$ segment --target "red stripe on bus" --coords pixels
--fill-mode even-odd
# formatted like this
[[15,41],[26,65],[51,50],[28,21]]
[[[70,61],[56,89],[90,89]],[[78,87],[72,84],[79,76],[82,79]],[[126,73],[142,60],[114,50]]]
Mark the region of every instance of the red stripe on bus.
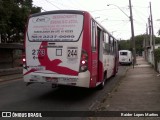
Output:
[[61,63],[63,62],[59,59],[50,60],[47,53],[47,47],[48,43],[46,42],[42,42],[42,44],[41,44],[39,49],[41,50],[42,48],[45,52],[45,54],[43,57],[40,53],[38,56],[39,61],[41,66],[45,66],[47,71],[48,70],[55,72],[59,74],[63,74],[67,75],[78,76],[78,72],[71,69],[63,66],[59,66],[60,62]]

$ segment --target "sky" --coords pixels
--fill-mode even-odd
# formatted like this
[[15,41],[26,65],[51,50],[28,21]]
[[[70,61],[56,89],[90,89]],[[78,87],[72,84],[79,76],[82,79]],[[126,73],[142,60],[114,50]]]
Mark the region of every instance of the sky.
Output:
[[[129,0],[33,0],[33,5],[40,7],[42,7],[42,13],[43,11],[62,10],[84,10],[90,12],[93,17],[103,26],[117,39],[126,40],[131,38],[131,24],[129,19],[130,15],[129,4]],[[157,33],[160,28],[160,14],[158,13],[160,8],[159,6],[160,4],[160,0],[131,0],[132,8],[133,19],[134,29],[134,35],[141,35],[146,33],[146,27],[148,27],[148,19],[150,15],[150,11],[149,7],[150,3],[151,2],[153,22],[154,32],[154,33],[157,37],[158,35]]]

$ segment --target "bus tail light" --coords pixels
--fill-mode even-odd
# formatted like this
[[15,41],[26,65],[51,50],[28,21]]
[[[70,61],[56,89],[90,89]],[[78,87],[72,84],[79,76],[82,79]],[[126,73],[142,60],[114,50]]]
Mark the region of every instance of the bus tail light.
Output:
[[25,55],[22,56],[23,68],[27,69],[26,63],[26,59]]
[[22,56],[23,65],[27,64],[26,63],[26,59],[24,53]]
[[25,57],[24,59],[23,57],[23,63],[27,62],[26,61]]
[[78,71],[83,72],[84,72],[88,70],[88,55],[86,51],[82,50],[81,58],[80,65],[80,70]]

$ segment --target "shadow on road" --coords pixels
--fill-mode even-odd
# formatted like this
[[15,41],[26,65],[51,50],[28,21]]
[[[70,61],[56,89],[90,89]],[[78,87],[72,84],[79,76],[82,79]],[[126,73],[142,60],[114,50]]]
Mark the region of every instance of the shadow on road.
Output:
[[78,86],[78,88],[76,87],[61,86],[57,88],[53,88],[53,90],[48,92],[49,93],[42,94],[44,95],[39,96],[41,100],[51,100],[64,101],[62,102],[67,101],[79,101],[87,98],[96,93],[96,89],[79,88]]

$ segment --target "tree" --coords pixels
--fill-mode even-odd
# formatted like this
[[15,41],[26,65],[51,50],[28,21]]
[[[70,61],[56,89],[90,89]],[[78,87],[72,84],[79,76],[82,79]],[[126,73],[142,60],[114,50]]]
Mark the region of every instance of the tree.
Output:
[[[139,36],[135,36],[135,43],[136,53],[141,54],[142,54],[143,49],[143,45],[144,35],[137,35]],[[132,52],[132,44],[131,40],[122,40],[120,41],[119,42],[119,50],[131,50]]]
[[155,37],[155,44],[160,44],[160,37]]
[[137,54],[142,55],[143,47],[143,43],[145,36],[146,35],[137,35],[139,36],[135,36],[135,42],[136,52]]
[[33,7],[32,4],[32,0],[0,0],[0,33],[2,41],[3,42],[7,43],[16,42],[20,42],[24,37],[25,25],[27,21],[29,14],[36,13],[41,11],[41,8],[39,7]]
[[119,47],[118,45],[119,49],[120,50],[130,50],[131,46],[130,48],[130,41],[128,40],[122,40],[120,41],[119,42]]
[[160,35],[160,28],[158,31],[158,35]]
[[[146,36],[145,34],[143,35],[139,35],[135,36],[135,41],[136,53],[140,55],[141,55],[144,49],[143,48],[143,42]],[[132,51],[131,41],[129,40],[122,40],[118,42],[119,44],[118,43],[119,50],[131,50]],[[156,37],[155,35],[155,44],[160,44],[160,37]],[[148,34],[147,37],[149,37]]]

